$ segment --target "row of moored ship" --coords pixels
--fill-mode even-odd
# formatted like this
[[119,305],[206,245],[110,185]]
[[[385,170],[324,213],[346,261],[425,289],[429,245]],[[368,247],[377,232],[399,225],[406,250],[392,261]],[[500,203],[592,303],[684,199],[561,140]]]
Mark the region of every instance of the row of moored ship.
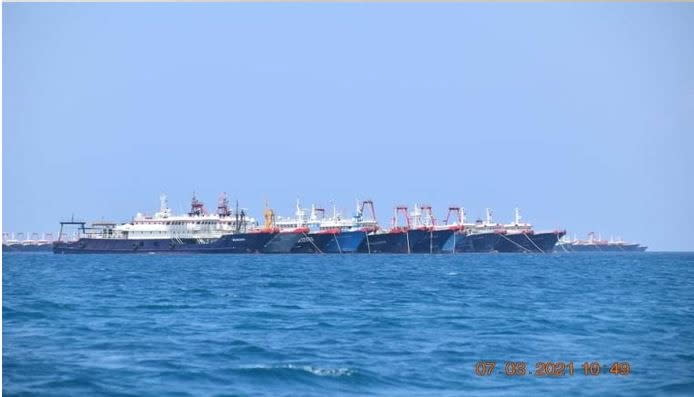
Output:
[[[242,209],[231,210],[225,194],[221,196],[215,213],[207,213],[202,202],[193,197],[190,212],[183,215],[173,214],[168,206],[166,196],[161,197],[160,209],[152,217],[138,213],[131,222],[120,224],[99,222],[87,227],[85,222],[70,221],[61,223],[60,239],[52,245],[54,253],[325,253],[452,253],[475,252],[525,252],[546,253],[554,251],[556,243],[566,234],[563,230],[535,232],[530,224],[521,222],[520,212],[516,209],[514,223],[500,224],[493,221],[491,211],[487,209],[485,219],[470,223],[466,221],[464,210],[458,207],[450,207],[444,222],[437,222],[429,205],[415,205],[412,211],[402,205],[395,208],[390,228],[381,228],[377,222],[373,202],[369,200],[358,203],[354,216],[347,219],[334,209],[329,216],[320,208],[303,209],[297,201],[295,216],[291,217],[276,216],[273,210],[266,208],[263,215],[264,221],[262,226]],[[64,226],[78,226],[79,236],[71,240],[64,239]]]
[[314,206],[308,211],[297,203],[295,217],[276,216],[273,210],[266,208],[262,227],[242,209],[230,210],[226,196],[222,194],[215,213],[208,213],[201,202],[193,197],[190,213],[175,216],[168,207],[166,197],[162,195],[160,210],[152,216],[137,214],[130,223],[118,224],[102,222],[86,227],[84,222],[61,222],[61,239],[64,225],[77,225],[81,234],[75,241],[57,241],[52,248],[57,253],[140,253],[163,252],[198,253],[384,253],[503,252],[551,252],[557,242],[565,233],[561,231],[535,233],[530,224],[522,223],[517,210],[514,224],[493,223],[489,209],[485,221],[466,223],[464,211],[457,207],[450,207],[444,224],[437,224],[430,206],[416,205],[411,213],[403,205],[395,208],[391,228],[381,228],[376,220],[373,202],[369,200],[359,203],[353,217],[345,218],[334,209],[331,216],[326,216],[325,211]]
[[4,231],[2,238],[2,250],[10,252],[28,252],[51,251],[53,244],[53,237],[52,233],[44,233],[42,236],[38,233],[5,233]]

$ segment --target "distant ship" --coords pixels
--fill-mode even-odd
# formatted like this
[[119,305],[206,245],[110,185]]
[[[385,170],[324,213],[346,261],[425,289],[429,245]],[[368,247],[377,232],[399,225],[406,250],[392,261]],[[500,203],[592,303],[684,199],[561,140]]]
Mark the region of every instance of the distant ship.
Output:
[[[53,252],[62,254],[75,253],[251,253],[262,252],[281,232],[275,228],[271,227],[272,211],[266,212],[266,227],[260,229],[255,219],[246,217],[244,210],[237,209],[233,213],[229,210],[227,196],[223,194],[219,201],[217,212],[212,214],[206,212],[202,203],[193,196],[190,213],[175,216],[168,207],[166,195],[160,196],[160,210],[151,217],[138,213],[130,223],[119,224],[104,222],[93,223],[90,227],[86,227],[86,223],[73,220],[61,223],[60,240],[53,243]],[[63,226],[78,226],[79,236],[75,241],[62,241]]]
[[579,240],[575,238],[572,241],[567,238],[561,240],[557,246],[556,251],[561,252],[643,252],[647,250],[647,247],[639,244],[624,242],[621,238],[616,240],[612,239],[608,240],[602,240],[599,236],[597,239],[594,232],[589,232],[587,240]]
[[37,252],[46,251],[50,252],[52,248],[53,237],[52,233],[44,233],[41,238],[39,233],[31,233],[30,238],[25,238],[25,236],[29,236],[29,233],[25,234],[20,232],[15,235],[15,233],[3,233],[2,250],[5,252]]

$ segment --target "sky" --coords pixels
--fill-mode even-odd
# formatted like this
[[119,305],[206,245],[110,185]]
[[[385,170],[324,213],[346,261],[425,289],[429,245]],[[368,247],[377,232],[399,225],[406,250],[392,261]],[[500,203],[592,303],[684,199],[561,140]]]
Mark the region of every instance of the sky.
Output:
[[386,225],[396,204],[429,203],[441,219],[449,205],[465,206],[471,220],[483,216],[485,208],[492,208],[496,220],[510,223],[515,206],[538,229],[564,229],[583,238],[590,231],[646,244],[653,250],[694,250],[693,216],[694,82],[694,4],[237,4],[31,4],[3,3],[2,227],[5,232],[57,232],[59,221],[74,215],[77,219],[127,221],[137,212],[153,213],[158,207],[160,193],[167,193],[173,211],[187,211],[193,191],[212,210],[221,191],[260,219],[266,201],[281,215],[292,215],[295,199],[328,207],[332,201],[349,216],[357,199],[373,198],[379,220]]

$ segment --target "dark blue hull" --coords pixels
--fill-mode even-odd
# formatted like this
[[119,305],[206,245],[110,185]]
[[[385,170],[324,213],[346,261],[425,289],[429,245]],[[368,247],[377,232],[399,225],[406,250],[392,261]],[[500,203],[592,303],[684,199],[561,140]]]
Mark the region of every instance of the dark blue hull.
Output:
[[408,244],[408,236],[406,232],[395,232],[391,233],[380,233],[368,234],[359,247],[358,252],[365,253],[409,253]]
[[454,232],[453,230],[435,230],[433,231],[423,231],[422,236],[419,240],[411,238],[411,242],[416,241],[411,246],[411,253],[441,253],[446,242],[450,239]]
[[165,239],[110,239],[82,238],[75,242],[56,242],[53,246],[53,252],[57,254],[96,254],[103,253],[114,254],[181,253],[259,253],[276,233],[240,233],[225,235],[212,241],[201,242],[196,239],[181,239],[177,240]]
[[363,231],[343,231],[338,234],[334,235],[334,239],[328,241],[322,251],[326,253],[353,253],[357,252],[360,246],[365,239],[367,233]]
[[550,233],[540,233],[536,234],[524,233],[518,233],[502,235],[496,247],[497,251],[506,253],[510,252],[547,253],[553,252],[556,244],[564,234],[563,232],[552,232]]
[[493,232],[485,233],[476,233],[468,234],[462,230],[461,232],[457,232],[449,240],[449,244],[451,248],[447,248],[446,252],[452,251],[456,253],[483,253],[494,252],[499,239],[499,234]]
[[309,234],[301,236],[295,246],[291,249],[291,253],[323,253],[327,244],[331,241],[335,239],[335,234],[331,233],[309,233]]
[[471,242],[471,240],[467,239],[467,235],[463,231],[459,231],[452,234],[452,235],[443,247],[443,251],[447,253],[473,252]]
[[512,234],[505,235],[501,238],[496,247],[499,252],[510,253],[537,252],[539,252],[539,250],[533,246],[533,242],[530,237],[530,234],[524,233],[516,233]]
[[395,232],[368,234],[359,247],[358,252],[367,253],[414,253],[413,248],[419,246],[421,247],[425,239],[427,242],[427,250],[424,252],[429,252],[428,249],[430,231],[422,230],[411,230],[407,232]]
[[52,244],[48,243],[49,244],[29,244],[25,245],[19,244],[2,244],[2,252],[50,252],[52,249]]
[[276,233],[273,237],[261,250],[262,253],[291,253],[293,249],[301,238],[307,235],[303,233]]

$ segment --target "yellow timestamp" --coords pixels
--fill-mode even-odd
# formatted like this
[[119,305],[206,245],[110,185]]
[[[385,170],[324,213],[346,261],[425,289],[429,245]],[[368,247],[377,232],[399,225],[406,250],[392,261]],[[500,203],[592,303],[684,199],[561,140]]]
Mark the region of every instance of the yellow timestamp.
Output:
[[541,361],[535,362],[533,367],[529,367],[527,361],[504,361],[502,365],[497,365],[497,361],[486,360],[482,360],[475,363],[474,370],[475,375],[481,376],[504,375],[510,377],[528,376],[530,375],[538,377],[560,377],[573,376],[577,374],[585,376],[598,376],[602,374],[606,374],[620,376],[626,376],[631,374],[631,366],[629,362],[613,362],[604,367],[597,361],[585,361],[581,366],[576,366],[573,361]]

